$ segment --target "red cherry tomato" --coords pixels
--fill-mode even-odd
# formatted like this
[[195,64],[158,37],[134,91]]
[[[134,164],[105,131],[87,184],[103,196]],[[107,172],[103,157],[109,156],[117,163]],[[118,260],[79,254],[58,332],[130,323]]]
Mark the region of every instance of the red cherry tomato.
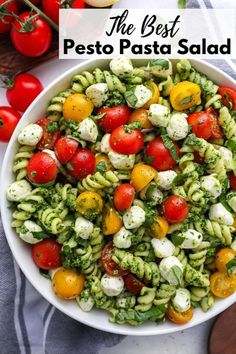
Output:
[[101,262],[105,270],[109,275],[114,276],[123,276],[129,273],[129,271],[121,269],[112,259],[113,253],[113,242],[111,241],[107,243],[102,251],[101,256]]
[[39,16],[29,21],[31,15],[29,11],[20,14],[19,18],[25,27],[27,21],[30,22],[32,28],[28,31],[24,31],[23,25],[17,20],[14,21],[11,31],[11,39],[14,46],[20,53],[26,56],[33,57],[37,57],[42,55],[49,49],[52,39],[52,31],[50,25],[43,19]]
[[6,93],[7,100],[12,107],[19,111],[24,112],[32,102],[39,94],[43,89],[41,82],[34,76],[30,74],[26,73],[21,73],[16,76],[13,81],[9,81],[8,86]]
[[[148,143],[146,149],[145,153],[148,158],[150,158],[150,162],[149,164],[157,170],[159,171],[163,171],[167,170],[172,169],[176,166],[176,162],[173,158],[170,152],[164,145],[163,141],[161,137],[157,137]],[[176,143],[174,141],[173,143],[176,148],[176,152],[177,156],[180,156],[180,152],[178,147]]]
[[78,9],[86,7],[85,6],[85,2],[82,0],[73,0],[75,1],[67,0],[68,1],[64,0],[63,2],[59,0],[43,0],[42,3],[43,10],[45,14],[49,17],[57,24],[59,24],[59,9],[68,8]]
[[171,195],[173,196],[168,197],[164,203],[163,206],[163,212],[166,219],[172,224],[181,222],[187,218],[189,211],[189,207],[185,200],[185,199],[180,196],[176,195]]
[[98,114],[100,114],[105,113],[104,117],[99,120],[99,124],[101,125],[101,129],[105,132],[109,133],[113,131],[116,128],[127,123],[129,119],[131,112],[129,108],[127,106],[123,105],[117,105],[119,106],[111,107],[103,107],[98,110]]
[[234,190],[236,190],[236,177],[233,172],[229,173],[228,175],[230,182],[230,187]]
[[40,0],[30,0],[31,2],[32,3],[36,5],[40,3],[42,1]]
[[[13,22],[14,22],[14,17],[12,16],[2,16],[4,17],[0,19],[0,33],[4,33],[10,30]],[[5,9],[11,13],[18,14],[17,2],[14,0],[10,2],[6,5]],[[7,1],[5,0],[0,0],[0,5],[1,5]]]
[[145,285],[135,276],[131,273],[128,274],[123,277],[123,278],[126,289],[130,292],[135,294],[139,294],[141,290]]
[[135,191],[134,187],[130,184],[129,183],[125,183],[118,186],[116,188],[114,192],[113,202],[115,207],[118,211],[123,211],[126,209],[130,208],[133,202],[135,195]]
[[192,126],[192,130],[195,135],[200,138],[207,140],[211,137],[211,122],[207,114],[203,112],[196,112],[191,114],[190,114],[187,119],[189,125]]
[[48,154],[44,152],[37,152],[37,153],[33,155],[30,159],[28,163],[27,170],[27,176],[30,181],[37,184],[47,183],[55,180],[57,176],[57,168],[55,160]]
[[110,137],[110,144],[112,149],[116,152],[122,154],[135,154],[137,153],[143,148],[144,144],[144,139],[142,134],[139,130],[133,129],[128,132],[127,132],[125,127],[124,126],[120,126],[113,130]]
[[236,91],[231,88],[227,87],[221,87],[218,89],[218,93],[223,97],[221,99],[224,105],[228,107],[230,109],[236,109]]
[[75,153],[66,166],[69,174],[74,177],[81,180],[90,174],[94,173],[96,168],[96,162],[94,154],[89,150],[83,148],[79,148]]
[[7,142],[9,141],[14,130],[17,124],[21,117],[21,115],[14,109],[10,107],[5,106],[1,106],[3,107],[0,107],[0,142]]
[[198,163],[199,164],[203,164],[205,161],[205,159],[199,155],[199,154],[196,150],[194,153],[194,161]]
[[[47,148],[48,149],[52,149],[59,138],[60,136],[60,132],[56,125],[56,123],[51,121],[49,118],[45,118],[38,121],[37,120],[37,124],[41,126],[43,129],[43,135],[41,139],[37,145],[37,149],[42,150]],[[55,129],[52,128],[55,126]]]
[[55,145],[55,152],[59,161],[63,164],[65,164],[72,158],[75,153],[77,149],[79,144],[78,143],[76,140],[64,136],[57,140],[57,141]]
[[60,253],[61,249],[61,245],[54,240],[52,239],[46,239],[32,246],[32,256],[35,263],[39,268],[46,270],[57,268],[61,266],[61,258]]
[[218,121],[218,115],[216,111],[215,111],[213,107],[209,107],[211,108],[206,109],[205,113],[207,114],[210,120],[211,124],[211,134],[210,138],[212,139],[216,139],[223,138],[224,135]]

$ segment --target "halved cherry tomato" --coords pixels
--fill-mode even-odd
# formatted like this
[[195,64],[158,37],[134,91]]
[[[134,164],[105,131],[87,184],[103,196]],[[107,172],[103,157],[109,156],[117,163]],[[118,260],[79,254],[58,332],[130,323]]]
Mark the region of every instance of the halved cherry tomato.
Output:
[[[2,16],[0,20],[0,33],[4,33],[10,30],[13,22],[14,22],[15,19],[14,16]],[[10,2],[5,6],[5,7],[7,11],[13,14],[17,14],[18,13],[17,2],[18,1],[14,0]],[[0,5],[3,5],[6,1],[7,0],[0,0]]]
[[227,274],[227,264],[236,257],[236,253],[233,249],[227,248],[223,248],[219,250],[216,255],[215,264],[216,267],[219,272],[226,272]]
[[123,211],[126,209],[130,208],[133,202],[135,195],[135,191],[134,187],[130,184],[129,183],[125,183],[118,186],[116,188],[114,192],[113,202],[115,207],[118,211]]
[[72,120],[78,122],[80,122],[91,115],[92,112],[94,107],[92,101],[84,94],[80,93],[76,93],[69,96],[66,100],[63,105],[63,116],[65,120]]
[[61,266],[61,255],[60,257],[61,246],[59,243],[52,239],[46,239],[32,246],[32,256],[35,263],[39,268],[47,270],[57,268]]
[[210,120],[211,124],[211,134],[210,138],[213,139],[218,139],[223,138],[224,135],[221,128],[219,124],[218,118],[218,114],[217,113],[214,109],[213,107],[209,107],[205,112],[208,116]]
[[0,142],[8,142],[10,139],[13,132],[21,117],[21,115],[14,109],[10,107],[5,106],[1,106],[0,109]]
[[90,150],[82,148],[79,148],[75,153],[70,160],[66,165],[69,174],[74,177],[81,180],[90,174],[94,173],[96,168],[95,156],[94,155]]
[[121,217],[120,217],[115,209],[108,205],[104,209],[102,217],[102,229],[103,233],[105,236],[112,235],[118,232],[121,228],[123,224],[122,221]]
[[169,229],[169,225],[166,219],[160,216],[156,215],[155,215],[153,219],[153,222],[151,226],[150,225],[151,236],[158,239],[162,239],[166,236]]
[[236,109],[236,91],[231,88],[227,87],[220,87],[218,90],[219,94],[223,97],[221,99],[224,105],[228,107],[230,109]]
[[149,81],[147,84],[148,88],[152,91],[152,96],[150,100],[145,104],[144,108],[149,108],[151,104],[155,104],[158,103],[160,96],[160,92],[158,87],[156,83],[152,81]]
[[128,291],[135,294],[139,294],[141,290],[145,285],[137,277],[131,273],[128,274],[123,277],[124,282],[125,286],[125,287]]
[[144,188],[152,181],[157,174],[157,171],[152,167],[148,165],[144,164],[138,164],[138,165],[134,167],[131,173],[131,183],[137,192],[141,191]]
[[52,281],[53,290],[57,296],[61,297],[61,298],[69,300],[75,298],[80,294],[84,287],[84,283],[85,279],[84,275],[79,275],[76,271],[75,269],[71,269],[59,268],[54,275]]
[[136,129],[132,129],[129,131],[126,130],[125,126],[121,126],[112,131],[110,138],[110,144],[112,149],[116,152],[122,154],[135,154],[137,153],[143,148],[144,144],[144,140],[143,135],[140,131]]
[[234,190],[236,190],[236,177],[233,172],[229,173],[228,175],[230,182],[230,187]]
[[37,152],[37,153],[33,155],[30,159],[28,163],[27,170],[27,176],[30,181],[34,183],[39,184],[51,182],[55,180],[57,176],[57,168],[55,160],[48,154],[44,152]]
[[101,196],[97,192],[91,191],[85,191],[81,193],[80,193],[76,200],[77,205],[77,209],[79,213],[90,219],[91,218],[95,217],[99,214],[100,214],[103,208],[103,200]]
[[129,124],[136,122],[139,122],[141,125],[143,129],[148,129],[153,127],[149,119],[148,118],[148,112],[147,110],[143,108],[139,108],[139,109],[134,110],[131,114],[129,118],[128,123]]
[[52,149],[59,138],[60,136],[60,131],[57,127],[57,123],[56,122],[52,122],[49,118],[45,118],[36,122],[36,124],[40,125],[43,129],[43,135],[41,139],[37,145],[37,149],[41,150],[46,149]]
[[65,164],[72,158],[76,151],[79,145],[77,141],[66,136],[62,136],[64,137],[59,138],[56,143],[55,146],[55,152],[58,159],[62,164]]
[[187,119],[189,125],[192,126],[192,130],[195,135],[200,138],[207,140],[211,137],[211,122],[208,116],[205,112],[196,112],[191,114],[190,114]]
[[[150,163],[148,163],[158,171],[163,171],[167,170],[172,169],[176,166],[176,162],[173,158],[170,152],[165,146],[161,137],[157,137],[148,143],[146,148],[145,153],[148,158],[150,158]],[[179,149],[176,143],[174,141],[173,143],[176,148],[176,153],[178,157],[180,154]]]
[[185,199],[180,196],[176,195],[172,195],[166,199],[163,205],[163,212],[166,219],[172,224],[181,222],[187,218],[189,211],[189,207],[185,200]]
[[131,111],[127,106],[123,105],[117,105],[119,106],[109,107],[103,107],[98,110],[98,114],[100,114],[105,113],[104,117],[99,120],[99,123],[103,131],[109,133],[111,132],[116,128],[127,123],[129,119]]
[[235,276],[230,277],[225,273],[220,272],[216,272],[211,275],[210,280],[210,288],[212,293],[217,297],[221,298],[225,298],[233,294],[236,289],[236,280]]
[[199,153],[196,151],[194,151],[194,161],[198,163],[199,164],[203,164],[205,160],[203,156],[202,158]]
[[105,270],[109,275],[114,276],[123,276],[129,273],[129,271],[121,269],[112,259],[113,253],[113,242],[111,241],[107,243],[102,251],[101,256],[101,262]]
[[188,322],[192,319],[193,315],[193,311],[191,307],[186,311],[184,312],[178,312],[174,309],[173,305],[169,304],[168,307],[167,311],[167,315],[170,321],[171,321],[177,324],[184,324]]

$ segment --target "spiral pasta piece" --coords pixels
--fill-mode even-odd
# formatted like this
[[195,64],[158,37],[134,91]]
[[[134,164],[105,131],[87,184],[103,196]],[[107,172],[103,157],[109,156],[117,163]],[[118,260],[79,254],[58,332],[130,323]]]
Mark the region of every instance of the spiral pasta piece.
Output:
[[82,192],[86,190],[89,191],[95,191],[100,190],[106,188],[115,187],[116,185],[119,181],[119,179],[116,174],[112,171],[106,171],[103,176],[99,171],[92,175],[89,175],[79,182],[77,186],[79,191]]
[[100,228],[99,227],[95,227],[89,239],[91,247],[92,247],[92,253],[94,261],[98,261],[100,258],[101,254],[104,244],[104,238]]
[[172,80],[171,76],[168,76],[166,80],[159,83],[158,87],[161,94],[165,97],[170,95],[170,92],[171,90],[174,86],[173,80]]
[[174,295],[176,291],[176,287],[173,285],[162,283],[159,288],[156,292],[156,294],[155,298],[153,302],[154,305],[157,306],[161,304],[168,304],[170,300],[171,297],[174,296]]
[[227,139],[236,138],[236,123],[234,119],[232,118],[230,113],[227,107],[224,106],[224,107],[220,109],[219,113],[219,117],[218,119],[219,123],[221,126]]
[[67,206],[72,210],[76,210],[76,200],[78,192],[77,188],[73,188],[71,184],[62,184],[58,183],[55,185],[55,189],[56,191],[64,202],[65,202],[66,206]]
[[194,287],[190,287],[189,289],[191,296],[191,302],[194,307],[197,307],[199,302],[206,296],[207,296],[210,290],[210,288],[208,287],[200,287],[192,286]]
[[209,220],[210,219],[202,219],[193,223],[196,230],[202,233],[207,233],[208,235],[217,237],[221,242],[222,244],[226,245],[230,245],[232,242],[232,233],[234,230],[234,228],[230,226],[221,224],[217,223],[219,222]]
[[16,175],[16,180],[18,181],[24,179],[27,175],[27,167],[29,159],[33,156],[33,150],[36,148],[33,146],[21,146],[16,154],[14,158],[13,171]]
[[198,247],[194,248],[188,256],[189,258],[189,264],[194,268],[198,269],[202,271],[204,267],[205,259],[206,261],[207,252],[211,244],[207,241],[203,241]]
[[68,89],[59,93],[51,99],[51,100],[47,108],[47,117],[49,118],[53,121],[57,121],[62,117],[63,105],[67,98],[71,95],[75,93],[73,90],[69,89]]
[[38,218],[40,222],[44,227],[46,230],[55,235],[61,232],[65,229],[65,225],[63,224],[62,220],[55,211],[55,210],[50,207],[49,207],[39,210],[38,214]]
[[137,303],[139,303],[135,306],[135,310],[139,311],[144,312],[148,310],[152,307],[153,303],[153,301],[155,298],[156,293],[156,289],[154,288],[149,288],[145,286],[141,289],[140,294],[140,295],[137,299]]
[[185,274],[184,278],[187,284],[199,287],[207,287],[210,285],[209,276],[208,274],[205,274],[194,268],[189,264],[188,263],[185,270]]
[[181,263],[183,267],[183,271],[186,267],[188,262],[187,256],[185,254],[184,250],[178,247],[176,247],[173,255],[178,258],[178,259]]
[[142,279],[144,279],[151,282],[153,286],[157,286],[159,284],[160,278],[160,273],[158,265],[154,262],[146,262],[139,257],[134,256],[132,253],[126,252],[122,250],[115,248],[114,250],[114,254],[112,258],[122,269],[126,269],[131,271],[134,275],[135,274]]

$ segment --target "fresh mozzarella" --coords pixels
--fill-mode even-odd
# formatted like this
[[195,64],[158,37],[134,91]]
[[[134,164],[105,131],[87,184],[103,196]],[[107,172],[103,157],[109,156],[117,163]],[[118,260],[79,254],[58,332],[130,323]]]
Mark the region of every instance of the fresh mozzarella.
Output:
[[74,229],[77,235],[82,238],[84,239],[88,239],[92,233],[94,228],[94,227],[93,223],[86,219],[80,216],[76,218]]
[[23,179],[24,180],[17,181],[12,183],[8,188],[6,194],[8,200],[10,201],[17,202],[21,200],[31,193],[32,189],[31,185],[27,181]]
[[126,95],[125,95],[128,106],[135,109],[143,107],[151,98],[152,97],[152,93],[150,89],[143,85],[136,85],[133,89],[132,87],[133,93],[132,95],[129,95],[130,91],[126,91]]
[[171,61],[167,58],[161,58],[159,59],[155,59],[150,61],[148,65],[148,69],[150,69],[153,75],[154,75],[160,78],[166,78],[171,75],[172,75],[172,65]]
[[234,222],[234,219],[232,215],[221,203],[216,203],[218,204],[215,204],[210,207],[209,216],[210,220],[212,220],[218,222],[222,224],[231,226]]
[[148,185],[148,186],[141,190],[140,194],[140,198],[143,200],[151,201],[155,203],[155,204],[159,204],[162,203],[163,199],[163,194],[154,183],[152,183]]
[[233,155],[231,151],[227,148],[223,147],[221,147],[220,146],[219,151],[223,159],[225,167],[228,170],[232,170],[233,168]]
[[136,298],[135,296],[131,296],[127,294],[122,294],[117,297],[116,302],[118,308],[125,308],[123,309],[133,308],[135,306],[136,302]]
[[174,113],[170,118],[167,127],[167,133],[170,138],[176,141],[179,140],[184,139],[188,134],[188,126],[187,119],[186,121],[187,115],[184,113]]
[[101,152],[104,153],[108,154],[112,149],[111,150],[110,142],[110,138],[111,134],[108,134],[108,133],[104,135],[101,140]]
[[222,187],[220,182],[217,178],[216,175],[212,174],[212,175],[202,177],[201,180],[201,185],[202,189],[203,189],[211,194],[213,198],[216,198],[220,195],[222,191]]
[[93,142],[93,143],[96,142],[98,135],[98,130],[97,126],[94,121],[90,118],[87,118],[83,120],[79,125],[78,131],[80,138],[86,141]]
[[199,232],[193,229],[188,229],[188,230],[184,232],[179,235],[182,239],[182,241],[181,245],[179,245],[180,248],[187,249],[192,249],[198,247],[201,243],[203,239],[203,235]]
[[172,170],[168,170],[166,171],[158,172],[157,177],[156,175],[155,181],[160,188],[164,190],[168,190],[172,188],[172,185],[173,181],[177,175],[178,174],[174,171]]
[[84,312],[90,312],[93,307],[95,303],[92,297],[87,289],[85,289],[80,295],[76,297],[76,300],[80,307]]
[[46,153],[51,157],[57,162],[58,161],[56,155],[54,151],[49,149],[45,149],[41,151]]
[[156,257],[161,258],[165,258],[173,255],[175,250],[175,246],[174,245],[170,240],[165,237],[166,238],[161,239],[157,239],[153,238],[151,241]]
[[88,87],[86,91],[86,95],[93,103],[95,107],[101,107],[109,97],[109,93],[108,86],[106,83],[96,83],[98,84],[94,84]]
[[184,288],[180,288],[176,290],[176,293],[173,299],[172,300],[173,305],[176,311],[180,312],[184,312],[188,310],[191,306],[190,291]]
[[149,108],[148,114],[148,118],[153,125],[156,126],[163,127],[167,127],[170,117],[170,112],[168,108],[160,104],[151,104]]
[[113,150],[108,153],[108,156],[113,167],[117,169],[128,170],[132,169],[135,163],[135,154],[125,155],[117,153]]
[[18,142],[23,145],[36,146],[38,143],[41,139],[43,134],[43,130],[42,127],[36,124],[29,124],[21,131],[18,137]]
[[104,274],[101,280],[101,286],[104,293],[108,296],[118,296],[122,291],[124,287],[124,282],[122,277],[113,277],[107,274]]
[[112,72],[114,74],[119,77],[123,77],[130,73],[133,69],[133,66],[131,60],[124,56],[119,56],[111,60],[110,65],[110,69]]
[[42,239],[42,234],[43,230],[39,225],[34,222],[30,220],[26,220],[23,224],[20,229],[20,233],[19,234],[20,238],[26,242],[31,244],[35,244],[41,241]]
[[227,197],[227,201],[229,205],[233,210],[236,214],[236,193],[234,192],[232,192],[228,194]]
[[127,210],[125,214],[123,215],[123,219],[124,225],[126,229],[132,229],[140,227],[145,221],[145,213],[143,209],[141,207],[137,206],[132,206],[131,208]]
[[114,235],[113,240],[114,245],[118,248],[125,249],[130,247],[131,245],[131,235],[132,235],[130,231],[126,230],[125,227],[123,227]]
[[169,257],[162,259],[159,266],[161,275],[169,284],[174,285],[178,285],[180,282],[183,272],[183,267],[181,263],[176,256],[170,256]]

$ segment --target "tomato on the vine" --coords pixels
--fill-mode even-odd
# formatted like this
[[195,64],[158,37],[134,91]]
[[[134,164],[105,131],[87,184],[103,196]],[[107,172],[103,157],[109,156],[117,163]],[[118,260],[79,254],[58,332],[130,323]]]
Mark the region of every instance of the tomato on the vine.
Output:
[[123,276],[129,273],[129,271],[121,269],[112,259],[113,253],[113,242],[111,241],[107,243],[103,249],[101,255],[101,262],[105,270],[109,275],[114,276]]
[[94,154],[89,150],[84,148],[79,148],[72,157],[66,165],[68,174],[80,180],[81,180],[90,174],[94,173],[96,168],[96,162]]
[[115,207],[118,211],[123,211],[126,209],[130,208],[133,202],[135,195],[135,191],[134,187],[130,184],[129,183],[125,183],[118,186],[117,186],[114,192],[113,202]]
[[42,0],[42,7],[45,14],[50,18],[57,24],[59,23],[59,9],[68,8],[76,9],[80,9],[85,7],[85,3],[84,0]]
[[176,195],[170,195],[165,201],[163,205],[163,213],[165,217],[169,222],[173,224],[175,223],[179,223],[186,219],[188,215],[189,211],[189,207],[185,199],[180,196]]
[[[11,28],[14,21],[14,17],[5,15],[0,20],[0,33],[4,33],[9,31]],[[18,13],[18,9],[16,0],[13,0],[4,6],[7,11],[13,14],[17,14]],[[7,0],[0,0],[0,5],[3,5],[6,1]]]
[[55,161],[48,153],[44,152],[38,152],[32,156],[29,161],[27,167],[27,176],[29,180],[33,183],[40,184],[47,183],[51,182],[55,180],[57,176],[57,166]]
[[189,125],[192,126],[192,130],[195,135],[200,138],[207,140],[211,137],[211,122],[208,116],[205,112],[196,112],[191,114],[190,114],[187,119]]
[[41,150],[46,149],[52,149],[59,138],[60,136],[60,131],[56,122],[51,121],[49,118],[43,118],[35,123],[42,127],[43,131],[43,135],[41,139],[37,145],[37,149]]
[[29,11],[27,11],[20,14],[18,19],[15,20],[11,29],[11,39],[14,46],[20,53],[26,56],[33,57],[37,57],[42,55],[49,49],[52,39],[52,31],[50,26],[44,19],[39,16],[34,17]]
[[56,143],[55,146],[55,152],[58,159],[62,164],[65,164],[72,158],[76,151],[79,145],[77,141],[73,139],[66,136],[62,136],[64,137],[59,138]]
[[110,137],[110,144],[112,149],[116,152],[122,154],[135,154],[139,152],[144,146],[144,140],[143,135],[139,130],[130,128],[127,126],[122,125],[113,130]]
[[59,243],[52,239],[46,239],[32,246],[32,256],[35,263],[39,268],[46,270],[57,268],[61,266],[61,255],[60,257],[61,246]]
[[218,90],[219,94],[223,97],[221,99],[224,105],[225,105],[230,109],[236,109],[236,91],[231,88],[222,86],[224,87],[220,87]]
[[3,142],[7,142],[9,141],[14,130],[17,124],[21,117],[21,115],[14,109],[10,107],[5,106],[1,106],[3,107],[0,107],[0,141]]
[[127,106],[123,105],[117,105],[119,106],[109,107],[103,107],[98,110],[98,114],[104,114],[104,115],[99,121],[100,126],[101,124],[101,129],[105,132],[109,133],[113,131],[116,128],[127,123],[129,119],[131,112],[131,111]]
[[13,80],[7,80],[7,85],[6,96],[9,103],[12,107],[19,111],[24,112],[32,102],[39,94],[43,90],[43,86],[39,80],[34,75],[27,73],[21,73],[16,75]]

